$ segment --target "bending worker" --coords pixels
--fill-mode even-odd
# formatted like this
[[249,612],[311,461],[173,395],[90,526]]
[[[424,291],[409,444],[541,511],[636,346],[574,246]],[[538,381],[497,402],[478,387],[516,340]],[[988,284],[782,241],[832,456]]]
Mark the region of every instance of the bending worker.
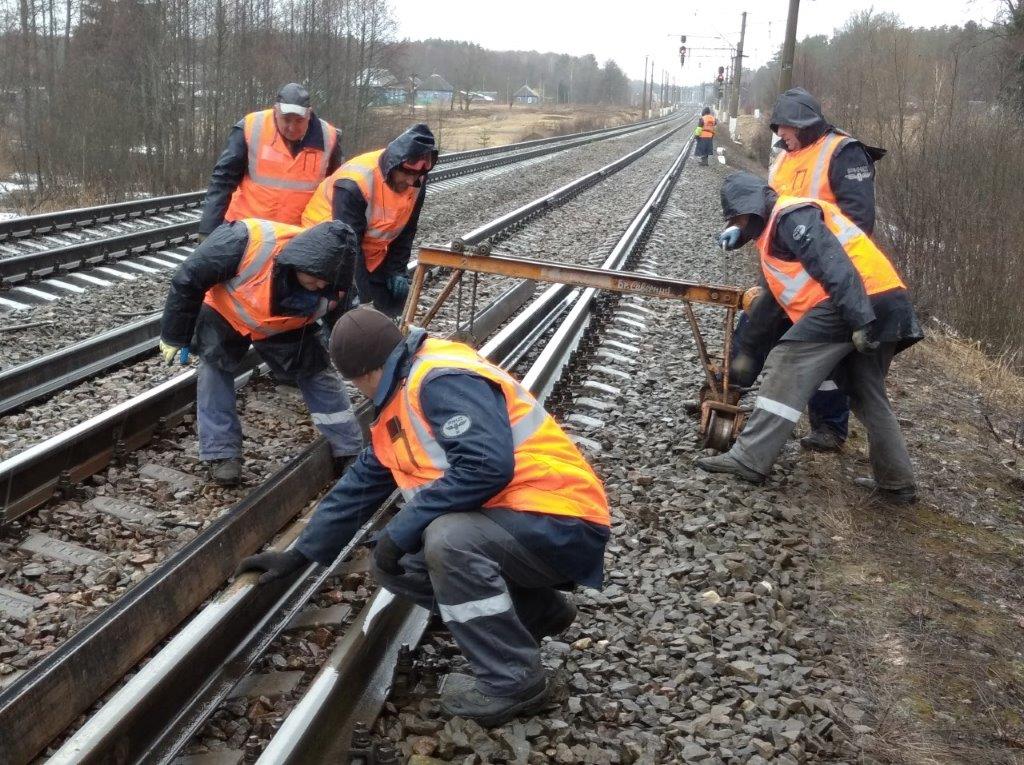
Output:
[[[771,128],[781,139],[776,145],[781,151],[769,170],[769,183],[778,195],[817,198],[836,205],[842,214],[868,236],[873,234],[875,219],[874,163],[885,155],[885,150],[865,145],[832,125],[825,119],[818,101],[803,88],[793,88],[778,96],[771,118]],[[849,409],[847,397],[830,377],[810,399],[808,409],[811,432],[799,441],[804,448],[820,451],[832,451],[841,448],[848,435]],[[780,334],[777,327],[785,324],[785,317],[769,295],[754,305],[738,329],[737,350],[745,348],[751,358],[763,358]],[[751,384],[761,365],[756,363],[748,378]]]
[[335,220],[310,229],[247,218],[217,229],[180,265],[172,280],[162,319],[160,349],[169,365],[180,350],[191,345],[200,358],[197,383],[197,420],[201,460],[211,462],[211,478],[220,485],[237,485],[241,479],[242,430],[235,408],[234,378],[237,367],[252,344],[277,378],[296,382],[312,414],[313,422],[329,442],[338,468],[344,457],[356,454],[362,447],[361,432],[343,382],[332,368],[316,322],[349,291],[358,240],[348,226]]
[[763,273],[770,295],[793,323],[768,356],[762,383],[749,420],[729,453],[699,459],[696,464],[707,471],[730,473],[753,483],[764,480],[796,424],[808,399],[834,368],[856,414],[867,430],[873,478],[857,481],[895,502],[912,502],[916,495],[914,473],[901,432],[885,392],[885,377],[894,354],[920,340],[923,336],[904,284],[885,254],[833,204],[825,200],[776,195],[765,182],[748,172],[727,176],[721,191],[723,211],[730,225],[722,234],[723,244],[730,250],[756,238]]
[[341,165],[343,159],[339,130],[313,113],[308,92],[298,83],[290,83],[279,89],[273,108],[249,113],[231,129],[226,147],[215,165],[207,192],[198,230],[200,241],[223,223],[249,218],[257,218],[295,225],[300,225],[302,212],[318,184]]
[[601,586],[603,552],[609,533],[609,510],[601,482],[556,422],[520,383],[465,344],[430,337],[414,328],[406,339],[384,314],[362,307],[341,316],[331,335],[331,356],[343,375],[372,400],[378,414],[371,428],[372,442],[321,503],[294,547],[284,552],[267,552],[245,559],[239,570],[264,570],[261,582],[288,575],[313,560],[328,565],[387,496],[399,487],[407,503],[380,533],[373,555],[373,572],[381,586],[439,613],[472,667],[473,675],[449,674],[440,700],[444,711],[492,727],[541,706],[549,693],[538,653],[541,638],[563,632],[575,619],[576,607],[560,590],[577,583],[592,587]]
[[701,165],[708,166],[708,158],[714,154],[714,138],[717,121],[709,107],[704,107],[698,122],[699,133],[695,132],[697,139],[695,143],[695,156],[699,157]]
[[302,225],[309,226],[334,218],[349,224],[361,239],[361,256],[357,261],[355,278],[360,300],[393,317],[400,314],[409,290],[407,267],[426,191],[426,176],[436,162],[438,154],[432,132],[426,124],[415,124],[384,148],[354,157],[321,183],[302,214]]

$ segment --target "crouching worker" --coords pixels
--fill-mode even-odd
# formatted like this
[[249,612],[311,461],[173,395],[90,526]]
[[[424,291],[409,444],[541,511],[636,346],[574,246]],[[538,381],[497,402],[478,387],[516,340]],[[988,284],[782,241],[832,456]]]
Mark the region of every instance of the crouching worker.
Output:
[[[901,432],[886,395],[885,378],[894,354],[923,338],[904,283],[884,253],[830,201],[776,195],[764,181],[748,173],[736,173],[726,178],[721,193],[724,214],[730,226],[722,233],[722,245],[731,250],[756,238],[763,275],[770,293],[793,323],[767,357],[763,382],[746,426],[729,453],[697,460],[697,466],[712,472],[730,473],[752,482],[764,481],[811,396],[837,365],[840,386],[849,395],[853,412],[866,428],[874,479],[859,479],[858,484],[878,490],[888,500],[911,503],[916,495],[914,473]],[[753,362],[736,357],[740,367]]]
[[197,418],[201,459],[211,462],[211,479],[224,486],[237,485],[241,479],[242,429],[235,407],[234,374],[251,344],[278,379],[293,381],[300,389],[316,426],[329,442],[337,463],[362,449],[361,432],[342,379],[332,368],[316,322],[349,292],[358,243],[352,228],[336,220],[309,229],[257,219],[245,219],[217,228],[179,268],[173,277],[162,318],[160,349],[169,365],[182,348],[191,348],[200,358],[197,383]]
[[609,511],[602,484],[565,432],[520,383],[465,344],[433,338],[416,328],[406,338],[386,316],[368,307],[346,313],[333,328],[330,353],[341,374],[373,401],[377,416],[371,428],[372,442],[320,504],[305,531],[289,551],[262,553],[244,560],[239,570],[263,570],[261,581],[287,575],[313,560],[328,565],[396,486],[405,495],[405,505],[379,535],[373,555],[373,573],[382,587],[438,612],[472,667],[473,675],[449,674],[440,702],[445,712],[493,727],[542,706],[549,692],[538,651],[541,638],[563,632],[575,619],[576,607],[561,591],[577,583],[595,588],[601,586],[603,552],[609,533]]

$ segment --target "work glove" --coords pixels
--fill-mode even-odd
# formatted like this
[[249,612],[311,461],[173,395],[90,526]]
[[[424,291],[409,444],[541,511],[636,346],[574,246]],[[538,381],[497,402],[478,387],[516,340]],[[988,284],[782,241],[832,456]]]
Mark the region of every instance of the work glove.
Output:
[[741,387],[747,387],[752,384],[755,374],[755,359],[747,353],[739,352],[732,360],[730,366],[730,380],[731,384]]
[[393,274],[387,278],[387,288],[392,297],[398,300],[404,300],[407,296],[409,292],[410,286],[409,280],[404,275],[398,274]]
[[159,351],[168,367],[173,365],[176,353],[181,364],[187,364],[190,356],[190,351],[188,346],[180,347],[174,346],[160,339],[159,344]]
[[869,354],[877,350],[880,344],[879,341],[871,339],[870,334],[870,325],[866,325],[858,329],[853,332],[851,340],[857,351],[863,354]]
[[394,576],[401,575],[405,571],[398,561],[405,553],[394,541],[386,531],[382,531],[378,536],[373,553],[374,564],[384,573]]
[[719,234],[717,240],[720,247],[725,251],[736,249],[740,245],[741,233],[741,229],[737,226],[729,226]]
[[195,239],[196,245],[202,244],[209,235],[205,233],[196,233]]
[[244,572],[253,570],[263,572],[258,579],[258,584],[264,584],[290,575],[297,571],[310,562],[304,555],[294,548],[283,551],[268,551],[247,557],[240,562],[234,573],[236,577]]

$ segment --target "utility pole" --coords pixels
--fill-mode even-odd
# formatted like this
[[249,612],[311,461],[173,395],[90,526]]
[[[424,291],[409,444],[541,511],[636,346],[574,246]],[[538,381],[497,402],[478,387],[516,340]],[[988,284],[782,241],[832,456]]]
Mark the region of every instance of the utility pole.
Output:
[[649,56],[645,56],[645,66],[641,102],[641,120],[646,119],[647,97],[647,82],[648,62]]
[[734,76],[729,113],[732,118],[738,116],[739,110],[740,90],[742,67],[743,48],[745,37],[745,31],[747,12],[742,13],[741,33],[739,42],[736,52],[736,56],[734,68]]
[[650,82],[648,96],[648,112],[649,116],[653,116],[653,94],[654,76],[655,62],[651,61]]
[[784,92],[792,87],[792,75],[795,53],[795,40],[800,0],[790,0],[785,37],[782,55],[779,89],[780,93]]

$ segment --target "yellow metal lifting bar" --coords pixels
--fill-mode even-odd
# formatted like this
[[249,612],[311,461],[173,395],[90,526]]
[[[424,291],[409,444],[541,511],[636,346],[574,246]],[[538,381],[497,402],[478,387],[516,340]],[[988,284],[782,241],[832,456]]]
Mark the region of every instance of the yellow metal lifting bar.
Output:
[[[472,252],[441,246],[424,246],[419,249],[418,260],[403,318],[403,329],[416,323],[419,302],[427,269],[435,267],[451,269],[453,273],[427,310],[419,326],[427,326],[460,281],[464,273],[489,274],[549,283],[556,283],[683,302],[707,381],[701,392],[701,416],[700,433],[705,446],[721,451],[726,449],[742,427],[746,414],[738,405],[741,390],[729,384],[729,365],[726,361],[730,355],[736,311],[748,305],[753,296],[752,291],[741,287],[704,284],[643,274],[531,259],[494,253],[487,250]],[[711,360],[691,303],[701,303],[725,309],[724,342],[721,359]]]

